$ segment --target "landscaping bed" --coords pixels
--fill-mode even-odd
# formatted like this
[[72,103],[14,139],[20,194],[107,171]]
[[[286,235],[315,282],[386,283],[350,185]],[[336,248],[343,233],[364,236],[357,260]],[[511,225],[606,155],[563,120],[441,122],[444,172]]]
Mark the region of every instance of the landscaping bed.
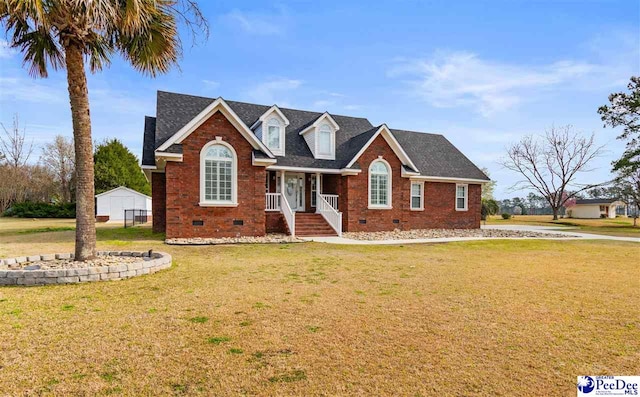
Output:
[[253,244],[284,243],[289,243],[302,242],[303,240],[288,235],[280,234],[268,234],[264,236],[245,236],[235,237],[213,238],[177,238],[167,239],[165,242],[170,245],[210,245],[233,244]]
[[421,229],[404,231],[397,229],[393,231],[375,232],[347,232],[343,233],[343,237],[348,239],[372,241],[387,240],[424,239],[473,237],[492,238],[564,238],[573,237],[562,234],[547,233],[526,231],[504,230],[482,229]]
[[170,267],[173,258],[168,254],[160,252],[100,251],[95,259],[82,262],[73,261],[73,254],[66,253],[37,255],[0,259],[0,285],[31,285],[64,284],[95,281],[116,280],[152,273]]

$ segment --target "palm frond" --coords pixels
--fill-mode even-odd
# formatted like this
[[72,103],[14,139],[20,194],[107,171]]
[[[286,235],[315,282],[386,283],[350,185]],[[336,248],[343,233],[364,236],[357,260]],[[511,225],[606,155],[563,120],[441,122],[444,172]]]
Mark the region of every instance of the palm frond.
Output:
[[105,66],[109,66],[111,62],[110,58],[114,50],[114,45],[110,40],[100,35],[92,34],[90,39],[86,41],[86,51],[89,57],[89,65],[92,73],[102,70]]
[[132,35],[122,31],[117,32],[116,45],[123,55],[132,65],[136,69],[153,77],[159,73],[166,73],[177,61],[181,50],[175,18],[172,14],[162,7],[158,7],[154,12],[147,14],[148,18],[144,28]]
[[23,64],[29,65],[29,74],[34,77],[48,77],[48,66],[56,70],[64,66],[64,58],[63,53],[60,47],[51,35],[49,31],[41,27],[41,28],[22,34],[20,38],[14,41],[12,47],[20,47],[23,54]]

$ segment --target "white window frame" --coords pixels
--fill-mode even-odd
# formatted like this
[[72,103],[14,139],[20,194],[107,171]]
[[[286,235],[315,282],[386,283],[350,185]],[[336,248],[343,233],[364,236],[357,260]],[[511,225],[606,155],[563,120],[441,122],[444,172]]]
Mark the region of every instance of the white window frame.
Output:
[[[371,162],[369,167],[367,176],[368,180],[368,209],[392,209],[392,169],[389,163],[381,157],[379,157]],[[387,196],[387,205],[372,204],[371,189],[371,171],[374,165],[379,162],[383,163],[388,171]]]
[[[325,122],[320,125],[317,129],[316,134],[316,152],[317,154],[316,158],[323,159],[335,159],[335,134],[334,130],[329,123]],[[321,148],[320,141],[321,132],[329,133],[329,152],[321,152],[320,149]]]
[[[218,137],[213,141],[209,142],[202,147],[200,154],[200,201],[199,206],[219,207],[235,207],[238,205],[237,200],[237,154],[234,148],[229,144]],[[232,155],[232,164],[231,169],[232,173],[231,180],[231,186],[232,194],[231,201],[209,200],[206,199],[205,185],[205,167],[206,153],[209,148],[215,145],[222,145],[229,149]]]
[[317,197],[317,193],[318,189],[316,176],[315,174],[311,174],[310,185],[310,192],[311,196],[310,197],[310,206],[315,208],[317,205],[316,201]]
[[[263,128],[264,143],[274,155],[284,155],[284,141],[285,137],[284,130],[284,124],[279,117],[274,116],[269,118],[267,122]],[[269,144],[269,136],[270,134],[269,129],[274,126],[278,126],[279,142],[279,147],[271,147]]]
[[[469,193],[468,188],[468,184],[456,184],[455,195],[455,207],[456,211],[468,211],[468,197]],[[459,209],[458,204],[458,199],[462,197],[458,197],[458,189],[459,187],[463,187],[465,192],[464,197],[464,207]]]
[[[423,211],[424,209],[424,186],[425,186],[424,182],[420,182],[412,181],[410,185],[410,209],[413,211]],[[420,187],[420,206],[417,208],[413,207],[413,201],[414,197],[418,197],[419,196],[414,196],[413,191],[413,185],[419,185]]]

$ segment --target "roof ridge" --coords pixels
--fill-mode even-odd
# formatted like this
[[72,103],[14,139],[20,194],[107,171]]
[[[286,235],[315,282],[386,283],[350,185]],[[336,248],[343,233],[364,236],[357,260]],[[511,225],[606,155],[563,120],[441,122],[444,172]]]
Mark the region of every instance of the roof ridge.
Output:
[[393,128],[389,128],[392,132],[394,131],[411,133],[418,134],[424,134],[436,136],[441,136],[446,138],[444,134],[438,133],[426,132],[420,131],[408,130]]
[[198,95],[186,94],[177,92],[161,90],[157,90],[157,93],[165,93],[205,99],[216,100],[217,98],[221,98],[227,102],[234,102],[239,104],[243,104],[255,106],[260,106],[269,107],[276,106],[282,110],[287,110],[303,112],[319,114],[318,117],[325,113],[326,113],[334,117],[346,117],[356,119],[360,119],[370,121],[365,117],[360,117],[341,114],[335,114],[328,111],[319,111],[300,109],[298,108],[282,107],[276,104],[269,105],[249,102],[236,100],[232,99],[228,99],[222,96],[216,97],[211,97]]

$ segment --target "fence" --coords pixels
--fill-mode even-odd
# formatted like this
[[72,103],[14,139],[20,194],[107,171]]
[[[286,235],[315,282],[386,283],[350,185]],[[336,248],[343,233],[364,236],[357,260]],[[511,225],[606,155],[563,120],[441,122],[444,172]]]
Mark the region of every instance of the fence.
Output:
[[131,227],[139,224],[143,224],[148,222],[149,214],[149,210],[135,209],[131,209],[127,210],[124,210],[124,228]]

